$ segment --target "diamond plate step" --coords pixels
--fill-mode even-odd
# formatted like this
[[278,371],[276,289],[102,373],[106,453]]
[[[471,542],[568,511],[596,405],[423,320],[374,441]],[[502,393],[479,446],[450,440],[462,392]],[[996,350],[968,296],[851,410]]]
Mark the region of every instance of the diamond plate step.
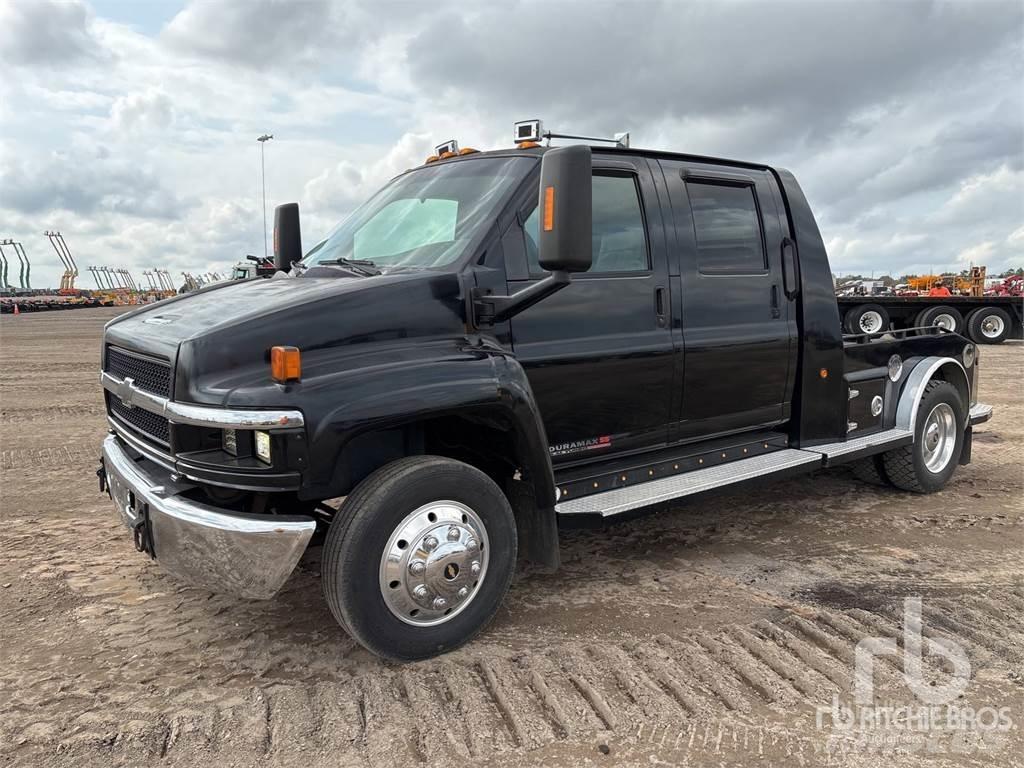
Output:
[[585,514],[599,514],[606,517],[653,504],[698,493],[760,477],[775,474],[807,465],[822,465],[821,453],[794,449],[785,449],[776,452],[634,485],[561,502],[555,505],[556,512],[562,515]]

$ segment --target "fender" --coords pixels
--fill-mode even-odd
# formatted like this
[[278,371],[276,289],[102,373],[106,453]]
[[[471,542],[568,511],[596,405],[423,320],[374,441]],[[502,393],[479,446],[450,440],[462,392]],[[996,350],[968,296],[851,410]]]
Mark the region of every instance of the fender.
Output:
[[337,485],[342,453],[346,445],[361,434],[399,427],[437,417],[452,415],[486,418],[512,434],[516,451],[515,459],[524,477],[532,483],[538,504],[541,508],[554,507],[555,487],[544,427],[525,373],[519,362],[495,345],[484,342],[473,343],[463,339],[460,345],[435,347],[432,354],[414,359],[409,355],[395,354],[390,363],[349,372],[332,383],[340,394],[332,408],[317,416],[315,430],[310,436],[310,455],[322,457],[313,468],[314,483]]
[[961,395],[965,407],[964,424],[968,423],[967,413],[970,403],[970,389],[969,378],[961,362],[951,357],[935,357],[920,358],[907,376],[899,397],[896,415],[896,428],[908,431],[914,435],[917,412],[927,384],[938,374],[945,380],[953,384]]

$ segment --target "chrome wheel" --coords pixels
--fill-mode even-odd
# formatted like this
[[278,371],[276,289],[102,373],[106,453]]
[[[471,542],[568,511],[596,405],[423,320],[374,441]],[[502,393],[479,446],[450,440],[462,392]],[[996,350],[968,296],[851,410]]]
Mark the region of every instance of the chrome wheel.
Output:
[[434,626],[448,621],[468,606],[477,594],[486,575],[489,545],[486,530],[479,516],[469,507],[455,501],[437,501],[425,505],[413,511],[400,523],[389,539],[381,559],[379,586],[387,608],[404,623],[420,626]]
[[1003,320],[999,315],[993,314],[983,317],[980,326],[981,333],[985,338],[992,339],[999,338],[1003,333],[1005,329],[1005,324]]
[[939,313],[933,320],[933,325],[941,327],[947,331],[954,332],[957,330],[957,325],[956,318],[950,314],[946,313]]
[[859,326],[862,332],[867,333],[875,333],[882,330],[883,322],[881,315],[877,311],[869,310],[861,315],[858,321]]
[[933,473],[939,473],[948,465],[953,455],[957,442],[955,413],[950,405],[946,403],[939,403],[931,411],[926,418],[922,435],[923,446],[923,457],[926,468]]

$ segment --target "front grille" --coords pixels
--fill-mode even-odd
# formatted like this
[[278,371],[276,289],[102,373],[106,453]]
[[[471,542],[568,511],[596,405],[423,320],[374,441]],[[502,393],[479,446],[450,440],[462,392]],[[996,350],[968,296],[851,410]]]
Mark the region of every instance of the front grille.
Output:
[[169,445],[169,421],[164,417],[138,407],[129,408],[118,398],[112,394],[107,393],[107,401],[109,410],[112,415],[131,426],[146,437],[160,442],[166,446]]
[[129,378],[133,379],[136,387],[164,398],[169,398],[171,390],[171,366],[166,362],[134,354],[113,346],[108,346],[106,352],[106,371],[120,379]]

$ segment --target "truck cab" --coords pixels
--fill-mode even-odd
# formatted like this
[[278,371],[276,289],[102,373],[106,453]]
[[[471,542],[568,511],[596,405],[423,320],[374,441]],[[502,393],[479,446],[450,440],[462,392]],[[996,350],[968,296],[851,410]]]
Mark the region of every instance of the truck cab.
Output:
[[99,474],[140,551],[191,583],[248,598],[269,599],[280,589],[314,536],[323,540],[324,597],[341,627],[372,652],[402,661],[436,655],[468,641],[488,623],[509,586],[518,554],[557,568],[559,520],[581,516],[610,517],[730,486],[851,462],[858,474],[912,493],[938,491],[970,456],[972,426],[992,416],[977,400],[978,353],[973,343],[940,327],[901,333],[843,335],[827,255],[808,203],[792,173],[758,164],[631,148],[626,140],[545,148],[540,121],[517,124],[515,147],[483,153],[448,143],[421,166],[398,176],[307,253],[302,251],[297,205],[281,206],[275,218],[276,273],[270,278],[219,283],[118,317],[105,328],[101,374],[110,425]]

